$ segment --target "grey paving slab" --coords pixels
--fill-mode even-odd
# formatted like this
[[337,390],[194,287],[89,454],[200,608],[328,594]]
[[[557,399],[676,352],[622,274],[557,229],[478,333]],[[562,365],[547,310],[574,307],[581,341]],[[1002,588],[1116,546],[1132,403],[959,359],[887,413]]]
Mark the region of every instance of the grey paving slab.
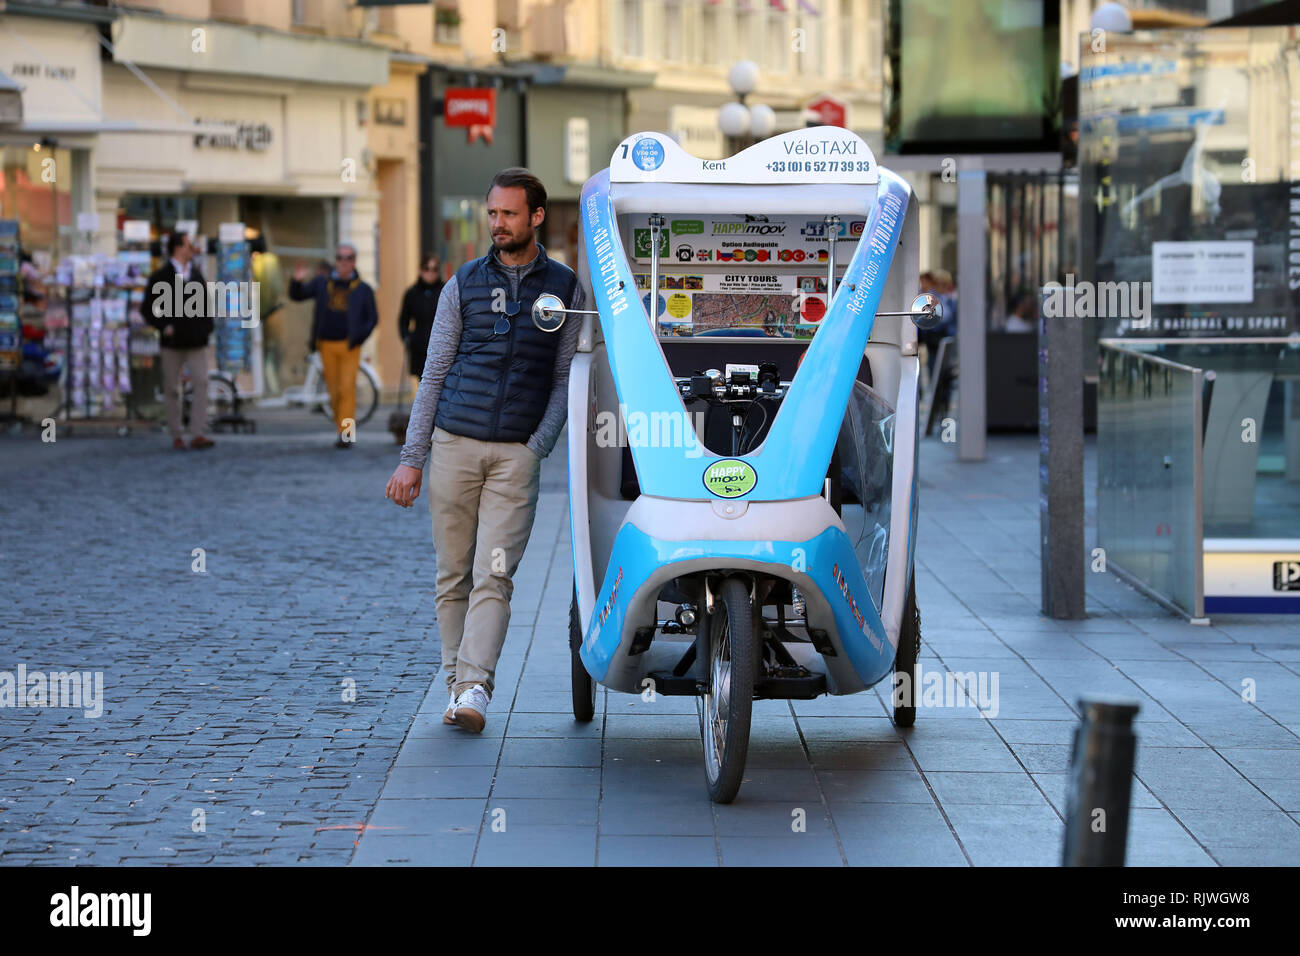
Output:
[[513,826],[502,832],[485,831],[480,838],[474,861],[475,866],[594,866],[596,861],[596,831],[594,827],[574,826],[539,826],[533,827]]
[[370,866],[468,867],[473,860],[477,833],[468,834],[422,835],[417,834],[397,836],[377,835],[364,838],[352,858],[351,865]]
[[715,826],[712,808],[703,789],[702,772],[697,791],[692,797],[647,800],[643,795],[605,794],[601,802],[599,827],[601,835],[646,836],[700,836],[712,839],[715,834]]
[[1000,773],[973,771],[951,772],[928,771],[925,777],[943,807],[975,805],[1006,807],[1016,806],[1029,807],[1051,806],[1029,773]]
[[594,738],[564,738],[550,739],[528,738],[507,738],[501,751],[500,762],[503,767],[599,767],[601,763],[601,740]]
[[840,804],[871,803],[907,803],[934,804],[934,799],[921,774],[912,769],[896,770],[874,770],[849,770],[819,771],[818,776],[827,802],[833,806]]
[[1196,840],[1172,813],[1162,808],[1150,808],[1130,807],[1125,862],[1128,867],[1159,866],[1173,867],[1188,866],[1207,867],[1216,865],[1214,859]]
[[697,836],[664,835],[652,836],[632,836],[601,833],[598,844],[598,865],[616,867],[714,867],[718,865],[717,847],[713,835]]
[[805,834],[779,837],[751,836],[719,836],[717,842],[721,853],[723,866],[769,866],[778,865],[803,867],[841,867],[846,864],[834,839]]
[[550,797],[526,798],[494,797],[486,802],[483,824],[485,831],[500,832],[515,826],[534,827],[538,826],[595,827],[600,804],[596,797],[576,798],[556,798]]
[[944,810],[962,845],[976,866],[1059,866],[1064,829],[1063,822],[1045,801],[1038,806],[945,805]]
[[600,768],[576,767],[535,767],[503,766],[498,769],[492,792],[492,799],[512,797],[531,798],[595,798],[600,792],[601,774]]

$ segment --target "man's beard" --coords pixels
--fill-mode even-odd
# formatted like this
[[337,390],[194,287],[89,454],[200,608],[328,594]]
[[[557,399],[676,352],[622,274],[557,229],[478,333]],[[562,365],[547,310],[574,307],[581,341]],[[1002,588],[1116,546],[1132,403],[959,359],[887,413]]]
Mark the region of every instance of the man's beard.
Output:
[[522,238],[516,239],[509,239],[504,236],[494,236],[493,241],[497,251],[511,254],[519,252],[526,248],[533,242],[535,233],[533,230],[529,230]]

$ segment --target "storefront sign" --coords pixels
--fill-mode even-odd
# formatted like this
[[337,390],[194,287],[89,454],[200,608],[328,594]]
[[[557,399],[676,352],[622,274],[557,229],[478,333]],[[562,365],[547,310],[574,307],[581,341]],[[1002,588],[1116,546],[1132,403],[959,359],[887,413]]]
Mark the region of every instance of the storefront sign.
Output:
[[812,112],[816,113],[820,118],[822,125],[826,126],[847,127],[847,108],[844,102],[829,96],[822,96],[810,103],[807,108]]
[[494,126],[496,118],[496,90],[492,88],[456,88],[448,87],[444,95],[444,124],[450,127]]
[[590,148],[589,123],[587,117],[571,117],[566,121],[565,130],[564,173],[566,182],[574,184],[585,183],[590,174]]
[[197,133],[194,138],[194,148],[243,149],[255,152],[263,152],[270,148],[272,140],[272,130],[268,123],[244,123],[227,120],[211,120],[196,117],[195,125],[224,127],[229,131]]
[[1251,303],[1254,298],[1254,249],[1252,241],[1165,241],[1152,243],[1152,302],[1160,304]]

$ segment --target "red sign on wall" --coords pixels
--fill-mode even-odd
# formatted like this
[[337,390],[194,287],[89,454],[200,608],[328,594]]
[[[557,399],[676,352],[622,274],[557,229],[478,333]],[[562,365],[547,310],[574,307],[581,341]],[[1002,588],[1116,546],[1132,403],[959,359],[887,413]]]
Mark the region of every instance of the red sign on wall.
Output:
[[847,110],[844,102],[829,96],[823,96],[810,103],[807,108],[811,111],[819,115],[822,125],[846,127]]
[[496,88],[446,88],[444,100],[444,121],[446,126],[453,127],[494,126],[496,115]]

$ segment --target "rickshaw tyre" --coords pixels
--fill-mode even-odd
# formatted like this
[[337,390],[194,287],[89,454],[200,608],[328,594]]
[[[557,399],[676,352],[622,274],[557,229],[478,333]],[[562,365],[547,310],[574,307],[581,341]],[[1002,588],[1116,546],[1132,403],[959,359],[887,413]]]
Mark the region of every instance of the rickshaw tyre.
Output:
[[[706,780],[712,801],[723,804],[731,803],[739,791],[744,775],[751,725],[754,686],[759,657],[759,648],[756,641],[755,614],[747,582],[740,577],[730,577],[723,582],[717,593],[717,601],[723,606],[718,610],[727,615],[731,671],[730,703],[724,760],[716,780],[710,779],[706,767]],[[708,647],[709,661],[707,666],[711,665],[713,649],[711,640]],[[708,731],[702,724],[702,732]]]
[[899,644],[892,675],[906,674],[911,691],[911,704],[905,706],[894,702],[895,687],[894,679],[891,674],[890,692],[894,726],[906,728],[914,726],[916,715],[916,700],[918,692],[916,685],[916,664],[919,657],[921,642],[920,617],[915,592],[915,579],[910,582],[901,625]]
[[571,656],[571,680],[573,713],[576,720],[580,722],[589,722],[594,718],[595,708],[596,684],[586,670],[581,660],[579,651],[582,639],[575,584],[570,610],[569,623],[569,640]]

